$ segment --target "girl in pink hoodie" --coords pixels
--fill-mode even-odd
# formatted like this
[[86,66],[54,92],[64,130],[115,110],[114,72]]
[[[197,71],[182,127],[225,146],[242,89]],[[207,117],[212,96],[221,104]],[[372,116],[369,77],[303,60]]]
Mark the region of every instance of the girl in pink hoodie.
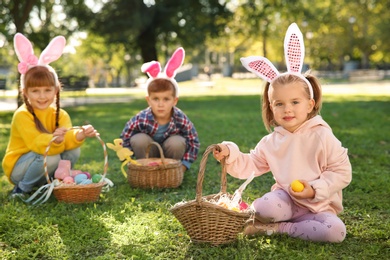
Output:
[[[346,227],[337,215],[343,210],[342,201],[342,190],[351,182],[352,171],[348,156],[347,150],[333,134],[329,125],[323,120],[319,114],[322,102],[321,97],[321,87],[317,79],[311,75],[304,75],[300,73],[303,62],[304,49],[302,36],[296,24],[292,24],[287,31],[285,42],[285,49],[288,72],[280,74],[272,64],[266,58],[253,56],[240,59],[246,68],[267,81],[264,89],[262,107],[263,122],[270,134],[262,138],[255,148],[248,153],[241,153],[236,143],[223,141],[213,153],[217,160],[225,159],[227,171],[230,175],[242,179],[248,178],[253,171],[259,176],[268,172],[272,172],[275,182],[270,191],[254,201],[251,206],[255,213],[255,218],[247,224],[243,233],[247,235],[282,233],[305,240],[329,242],[342,242],[346,235]],[[305,186],[302,191],[292,191],[291,184],[293,180],[298,180]]]

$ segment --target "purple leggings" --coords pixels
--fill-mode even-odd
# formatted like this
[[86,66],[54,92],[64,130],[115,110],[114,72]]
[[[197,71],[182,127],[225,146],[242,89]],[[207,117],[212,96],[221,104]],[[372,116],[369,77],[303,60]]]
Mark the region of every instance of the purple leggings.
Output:
[[345,239],[346,233],[346,228],[344,224],[335,214],[328,212],[313,213],[306,209],[295,204],[288,193],[283,190],[276,190],[265,194],[265,195],[257,199],[252,203],[252,206],[260,218],[270,222],[280,222],[278,233],[285,233],[292,237],[299,238],[305,240],[324,242],[341,242]]

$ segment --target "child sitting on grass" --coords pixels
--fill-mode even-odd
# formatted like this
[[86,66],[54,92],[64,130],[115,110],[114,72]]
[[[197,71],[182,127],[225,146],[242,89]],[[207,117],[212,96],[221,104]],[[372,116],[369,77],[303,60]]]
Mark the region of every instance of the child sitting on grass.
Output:
[[[80,147],[86,137],[94,137],[98,134],[92,125],[86,125],[79,129],[68,130],[72,127],[70,116],[60,106],[60,84],[56,73],[49,63],[56,60],[60,57],[65,46],[65,38],[61,36],[54,38],[40,56],[39,60],[33,53],[32,45],[26,37],[19,33],[14,36],[14,42],[16,53],[20,61],[18,69],[21,74],[20,81],[24,104],[16,110],[12,118],[9,142],[2,163],[4,173],[15,186],[11,193],[11,198],[18,197],[22,198],[34,188],[46,183],[44,167],[44,153],[51,140],[56,137],[48,151],[47,160],[47,168],[49,176],[53,176],[60,160],[70,160],[73,165],[80,156]],[[56,107],[51,106],[55,100]]]
[[[273,175],[275,182],[270,191],[254,201],[251,206],[255,213],[254,220],[248,222],[244,230],[244,234],[249,235],[280,233],[305,240],[327,242],[342,242],[346,237],[346,226],[337,215],[342,212],[342,191],[352,180],[352,171],[346,148],[342,147],[341,142],[334,136],[330,127],[319,114],[322,102],[321,86],[314,76],[301,74],[304,54],[303,37],[296,24],[292,24],[287,31],[285,42],[285,54],[288,69],[287,73],[280,74],[268,59],[261,57],[250,57],[241,59],[244,66],[249,70],[267,81],[263,94],[262,111],[264,123],[270,134],[262,138],[255,148],[249,153],[242,153],[234,142],[222,142],[214,152],[214,157],[218,160],[225,158],[227,172],[233,176],[241,179],[248,178],[253,171],[257,177],[270,171]],[[303,190],[298,191],[290,184],[295,180],[299,180],[303,185]]]
[[[147,82],[147,93],[146,100],[149,107],[141,111],[127,122],[120,136],[123,141],[123,147],[127,147],[133,151],[136,158],[139,159],[145,158],[146,150],[150,143],[154,141],[160,144],[166,158],[171,158],[181,160],[183,173],[190,168],[191,164],[196,160],[200,145],[197,132],[193,124],[183,111],[176,107],[178,100],[178,85],[174,77],[177,69],[182,65],[184,58],[184,48],[177,49],[168,62],[165,69],[165,73],[161,73],[161,68],[159,63],[154,61],[144,64],[140,70],[147,73],[150,77]],[[160,157],[159,151],[156,146],[152,146],[149,152],[149,157]]]

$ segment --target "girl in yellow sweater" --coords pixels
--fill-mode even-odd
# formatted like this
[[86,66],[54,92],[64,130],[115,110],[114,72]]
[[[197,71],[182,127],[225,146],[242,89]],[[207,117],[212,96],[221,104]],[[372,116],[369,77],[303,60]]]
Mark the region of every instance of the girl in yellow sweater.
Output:
[[[9,142],[2,163],[4,173],[15,186],[10,197],[21,196],[32,191],[34,187],[42,185],[46,183],[43,159],[45,151],[50,141],[55,137],[47,156],[47,168],[49,175],[53,176],[60,160],[70,160],[73,165],[80,156],[80,147],[86,137],[95,137],[99,133],[90,125],[82,126],[82,129],[75,129],[69,130],[72,126],[71,120],[67,112],[60,108],[60,90],[61,86],[56,73],[49,63],[58,59],[62,54],[66,42],[64,37],[60,36],[53,39],[42,53],[39,58],[35,57],[31,42],[19,32],[14,38],[14,45],[16,53],[20,61],[18,69],[21,74],[20,81],[24,104],[16,110],[12,118]],[[51,106],[55,101],[55,107]]]

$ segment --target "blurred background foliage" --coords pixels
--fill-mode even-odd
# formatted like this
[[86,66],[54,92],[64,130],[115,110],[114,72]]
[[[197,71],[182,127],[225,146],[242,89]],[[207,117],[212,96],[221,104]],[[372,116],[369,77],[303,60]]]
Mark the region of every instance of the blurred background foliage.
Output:
[[305,64],[314,70],[342,71],[348,63],[359,69],[389,69],[390,59],[390,0],[324,0],[320,1],[298,0],[190,0],[182,1],[168,0],[1,0],[0,5],[0,73],[10,72],[11,81],[18,78],[16,68],[18,62],[13,49],[13,37],[16,32],[21,32],[33,42],[36,53],[40,53],[54,36],[63,35],[67,38],[68,44],[65,55],[54,64],[61,76],[87,76],[98,86],[132,86],[140,73],[140,64],[153,60],[159,60],[163,65],[178,46],[183,46],[186,51],[186,64],[196,64],[200,71],[207,67],[215,73],[222,72],[229,77],[234,71],[245,71],[238,59],[243,56],[256,55],[265,56],[282,68],[284,63],[283,40],[287,28],[292,22],[296,22],[304,35],[306,48]]

